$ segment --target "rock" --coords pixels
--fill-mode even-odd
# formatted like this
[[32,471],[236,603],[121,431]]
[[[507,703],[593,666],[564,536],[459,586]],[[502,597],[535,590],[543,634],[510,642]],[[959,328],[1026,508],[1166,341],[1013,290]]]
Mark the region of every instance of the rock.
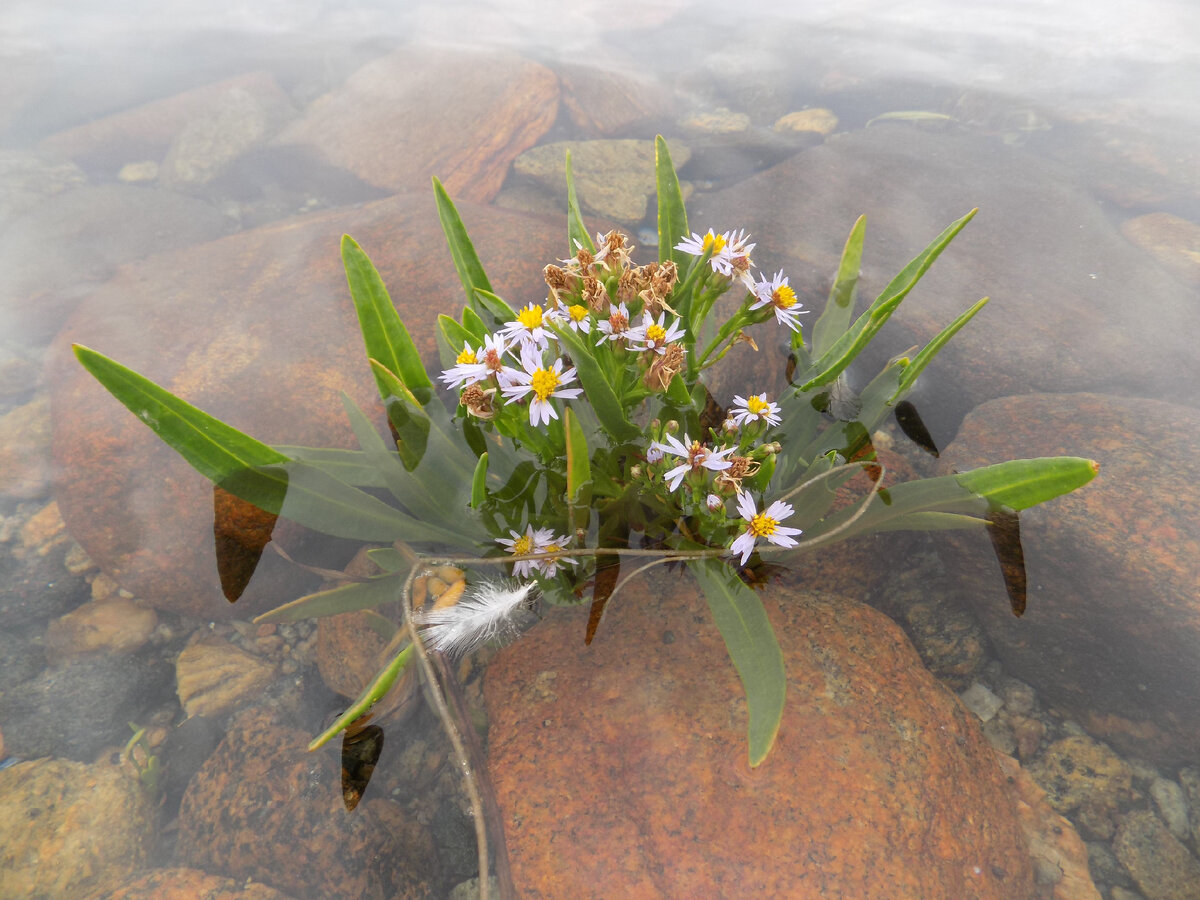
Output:
[[1200,769],[1193,767],[1184,767],[1179,774],[1179,781],[1184,789],[1190,810],[1191,832],[1194,845],[1200,848]]
[[96,168],[116,172],[127,163],[142,160],[161,160],[173,143],[190,128],[196,128],[199,122],[209,121],[232,103],[252,102],[257,109],[270,110],[272,116],[283,115],[290,107],[290,101],[273,76],[266,72],[251,72],[137,106],[49,136],[41,142],[40,148],[74,160],[88,168]]
[[349,699],[355,699],[378,672],[381,665],[381,654],[387,642],[368,625],[366,612],[360,611],[324,617],[317,620],[317,664],[322,679],[331,690]]
[[105,764],[88,765],[57,759],[41,759],[17,764],[0,771],[0,895],[37,900],[83,896],[127,877],[144,864],[153,841],[153,808],[139,783],[122,767]]
[[58,504],[52,501],[30,517],[20,529],[19,536],[22,550],[44,558],[54,549],[65,546],[69,540]]
[[835,131],[839,122],[838,118],[832,111],[822,108],[811,108],[790,113],[782,117],[775,122],[773,127],[776,132],[814,132],[823,136],[828,136]]
[[0,628],[0,694],[6,693],[15,686],[34,677],[45,666],[44,653],[27,639],[24,634],[15,634],[8,629]]
[[0,302],[6,309],[10,335],[38,346],[47,342],[82,297],[114,272],[118,265],[156,253],[212,239],[231,230],[228,218],[206,203],[168,191],[120,184],[81,187],[60,193],[11,222],[0,239]]
[[1154,213],[1129,219],[1122,224],[1121,231],[1126,238],[1149,253],[1161,264],[1183,281],[1191,285],[1200,285],[1200,224],[1166,213]]
[[305,145],[370,184],[397,192],[428,192],[431,175],[439,178],[454,199],[488,202],[500,188],[512,159],[531,146],[549,129],[557,114],[559,87],[552,71],[513,54],[457,52],[411,46],[362,66],[339,88],[315,102],[305,114],[278,134],[275,143]]
[[1200,895],[1200,864],[1152,812],[1143,810],[1129,813],[1122,821],[1114,841],[1114,853],[1132,876],[1139,889],[1148,900],[1191,900]]
[[490,721],[488,765],[501,809],[514,881],[524,897],[840,896],[937,897],[1027,897],[1033,892],[1029,859],[998,764],[968,713],[924,671],[899,629],[874,610],[828,594],[767,589],[762,593],[782,643],[789,681],[787,706],[774,751],[757,769],[747,768],[745,696],[718,633],[689,578],[631,583],[607,615],[589,649],[581,646],[587,610],[557,610],[516,643],[501,651],[486,673],[485,693]]
[[83,171],[73,163],[50,154],[32,152],[25,150],[6,149],[0,152],[0,228],[6,226],[11,219],[39,205],[48,198],[70,189],[86,184],[87,178]]
[[21,500],[37,499],[47,496],[50,474],[48,459],[51,432],[49,398],[43,395],[0,416],[0,495]]
[[85,762],[93,760],[106,747],[124,744],[131,736],[128,722],[144,722],[148,711],[171,695],[170,667],[164,662],[133,656],[116,657],[101,655],[73,658],[43,671],[31,679],[15,686],[0,698],[0,723],[5,731],[8,753],[27,759],[48,756],[58,756]]
[[257,696],[273,679],[276,673],[276,666],[221,640],[203,640],[189,645],[180,653],[176,663],[176,683],[180,703],[189,718],[197,715],[216,718],[234,710],[246,701]]
[[[146,602],[206,619],[230,617],[234,610],[220,592],[213,552],[212,487],[113,399],[80,367],[68,348],[73,340],[89,345],[142,373],[210,413],[272,444],[353,446],[338,392],[345,390],[366,410],[377,406],[377,393],[366,364],[338,250],[341,234],[350,232],[372,256],[425,360],[436,360],[434,331],[437,313],[456,313],[464,297],[430,196],[385,200],[355,209],[317,214],[148,260],[130,269],[88,299],[59,336],[48,369],[55,408],[54,454],[60,477],[55,490],[72,535],[104,571]],[[541,268],[563,250],[563,220],[549,221],[463,204],[459,207],[495,289],[518,304],[546,294]],[[235,612],[245,619],[316,585],[268,549]],[[290,524],[281,519],[274,534],[284,547],[297,540]],[[279,385],[303,385],[305,389],[280,391]],[[137,320],[137,330],[121,324]]]
[[48,655],[53,659],[96,652],[129,653],[138,649],[148,641],[157,626],[157,617],[154,610],[132,600],[117,598],[104,603],[87,602],[70,613],[51,622],[47,630],[45,641]]
[[187,868],[153,869],[113,887],[89,896],[85,900],[292,900],[289,897],[264,884],[240,881]]
[[133,184],[156,181],[159,176],[159,162],[149,160],[125,164],[116,175],[119,182]]
[[1111,886],[1132,887],[1133,883],[1111,850],[1108,843],[1091,842],[1086,844],[1088,856],[1088,865],[1089,871],[1095,880]]
[[[1110,386],[1150,396],[1182,396],[1200,374],[1200,363],[1189,336],[1197,331],[1199,311],[1188,291],[1119,235],[1102,208],[1077,184],[1069,170],[979,136],[967,134],[931,134],[886,123],[821,144],[721,192],[692,198],[688,221],[718,228],[748,227],[756,243],[755,262],[767,273],[782,267],[800,276],[810,267],[831,279],[852,223],[865,212],[868,224],[859,293],[863,307],[948,224],[978,205],[980,213],[950,245],[888,324],[888,337],[867,354],[861,371],[869,378],[890,356],[914,344],[923,345],[979,297],[990,294],[993,303],[947,345],[923,377],[923,416],[939,446],[968,409],[989,398],[1035,391],[1097,390]],[[1062,339],[1069,333],[1072,347],[1096,350],[1063,353]],[[1133,296],[1154,298],[1152,310],[1128,300]],[[824,298],[800,298],[819,311]]]
[[748,131],[751,125],[751,120],[748,114],[723,108],[692,113],[678,120],[678,125],[686,131],[697,134],[716,135],[738,134]]
[[1071,735],[1054,742],[1028,768],[1029,774],[1047,794],[1047,800],[1059,813],[1070,813],[1084,808],[1089,814],[1089,821],[1096,823],[1112,819],[1119,807],[1130,799],[1132,774],[1128,766],[1108,747],[1083,735]]
[[626,137],[653,137],[662,122],[671,119],[671,98],[668,90],[638,74],[637,70],[613,71],[592,66],[564,64],[558,70],[563,102],[574,124],[586,135],[593,138]]
[[1150,794],[1160,817],[1175,837],[1182,841],[1187,840],[1190,832],[1188,803],[1183,788],[1177,783],[1158,776],[1150,785]]
[[63,553],[51,552],[43,556],[16,548],[14,554],[0,553],[0,632],[15,633],[32,625],[40,631],[50,619],[67,613],[85,601],[88,596],[88,584],[81,578],[68,575],[63,568],[62,561],[67,545],[65,541],[56,545]]
[[1200,412],[1152,400],[1093,394],[1034,394],[993,401],[974,410],[940,459],[946,471],[965,470],[1004,459],[1070,454],[1099,460],[1101,474],[1083,489],[1021,513],[1021,530],[1030,589],[1028,609],[1021,619],[1011,616],[986,536],[962,533],[951,538],[957,593],[971,598],[1001,660],[1046,697],[1078,717],[1091,732],[1128,751],[1168,766],[1191,759],[1200,743],[1200,713],[1189,687],[1200,681],[1200,606],[1194,588],[1200,577],[1200,488],[1178,474],[1187,470],[1200,437]]
[[1000,765],[1009,778],[1017,798],[1017,814],[1030,851],[1039,889],[1038,896],[1052,900],[1101,900],[1090,873],[1088,849],[1070,822],[1057,813],[1047,801],[1045,793],[1028,773],[1014,759],[998,754]]
[[989,722],[1003,706],[1003,701],[980,682],[974,682],[959,696],[965,706],[983,722]]
[[[656,195],[654,141],[634,140],[598,140],[581,142],[558,142],[541,145],[522,154],[513,163],[514,172],[551,190],[566,204],[565,155],[570,151],[579,204],[587,211],[627,224],[639,224],[646,216],[650,197]],[[671,147],[672,159],[677,168],[686,165],[691,152],[680,143]]]
[[350,814],[343,807],[340,772],[331,753],[308,753],[305,749],[311,735],[276,722],[268,711],[259,709],[240,713],[223,742],[190,783],[180,808],[177,856],[183,864],[238,879],[261,881],[302,900],[309,898],[384,900],[425,897],[425,878],[436,879],[436,857],[430,838],[389,801],[367,799]]

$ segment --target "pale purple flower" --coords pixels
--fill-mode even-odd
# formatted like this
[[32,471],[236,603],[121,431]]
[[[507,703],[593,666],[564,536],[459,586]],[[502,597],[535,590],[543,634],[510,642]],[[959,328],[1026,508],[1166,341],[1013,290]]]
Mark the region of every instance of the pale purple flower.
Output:
[[801,534],[803,530],[781,526],[779,522],[792,515],[794,511],[790,504],[780,501],[774,501],[764,512],[759,513],[754,502],[746,491],[738,495],[738,511],[747,523],[746,529],[732,543],[728,551],[733,556],[741,555],[740,564],[745,565],[754,549],[756,541],[760,538],[764,538],[770,543],[783,547],[792,547],[799,543],[791,536]]

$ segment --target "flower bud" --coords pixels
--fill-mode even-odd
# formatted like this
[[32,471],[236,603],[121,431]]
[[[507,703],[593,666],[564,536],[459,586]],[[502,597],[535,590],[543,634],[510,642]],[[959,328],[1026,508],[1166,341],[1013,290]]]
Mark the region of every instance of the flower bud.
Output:
[[724,510],[725,502],[723,498],[713,493],[708,493],[706,500],[706,504],[709,511],[714,513],[720,510]]

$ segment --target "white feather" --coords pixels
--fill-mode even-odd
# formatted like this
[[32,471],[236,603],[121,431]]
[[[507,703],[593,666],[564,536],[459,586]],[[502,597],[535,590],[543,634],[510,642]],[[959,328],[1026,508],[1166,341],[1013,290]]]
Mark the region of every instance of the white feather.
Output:
[[511,617],[530,597],[537,586],[533,581],[523,583],[499,581],[481,583],[475,586],[455,605],[423,612],[414,617],[416,622],[425,626],[421,636],[430,649],[456,656],[467,653],[489,640],[505,633],[512,628]]

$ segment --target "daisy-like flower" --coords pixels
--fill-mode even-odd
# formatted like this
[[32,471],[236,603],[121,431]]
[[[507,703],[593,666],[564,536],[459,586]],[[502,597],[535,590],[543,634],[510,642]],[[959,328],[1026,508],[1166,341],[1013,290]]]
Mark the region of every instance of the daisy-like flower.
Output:
[[530,425],[547,425],[552,418],[558,418],[558,414],[549,401],[551,397],[573,399],[583,392],[581,388],[562,388],[575,379],[575,368],[564,370],[562,358],[556,358],[549,368],[542,365],[539,352],[527,346],[522,349],[522,365],[524,370],[510,369],[512,381],[501,389],[507,399],[521,399],[532,393],[529,409]]
[[429,649],[460,657],[491,639],[503,636],[514,630],[512,615],[528,603],[536,590],[537,584],[531,581],[524,583],[497,581],[474,585],[467,594],[455,604],[418,613],[414,617],[414,621],[424,626],[422,635]]
[[628,337],[632,349],[639,350],[651,350],[658,354],[664,353],[666,347],[670,342],[679,340],[684,337],[684,333],[679,324],[678,320],[672,322],[668,328],[664,324],[666,313],[661,313],[656,321],[649,314],[643,313],[642,325],[630,330]]
[[773,278],[757,282],[752,289],[756,299],[750,308],[755,309],[770,305],[774,307],[775,316],[778,322],[798,332],[800,327],[796,317],[807,313],[797,299],[794,290],[789,286],[787,278],[780,269]]
[[803,530],[782,526],[778,523],[793,514],[792,506],[782,501],[775,501],[763,512],[759,513],[754,502],[746,492],[738,495],[738,511],[747,523],[746,530],[733,541],[729,549],[731,555],[741,555],[740,565],[745,565],[753,551],[757,540],[763,538],[775,545],[785,547],[796,546],[798,542],[791,536],[801,534]]
[[[566,557],[540,559],[533,561],[535,569],[539,570],[547,577],[555,577],[559,565],[577,565],[577,559]],[[564,550],[569,540],[568,536],[551,537],[544,543],[538,546],[534,552],[545,553],[560,552]]]
[[439,378],[449,386],[455,388],[469,386],[494,375],[500,380],[506,368],[503,364],[502,357],[507,348],[505,340],[500,335],[485,335],[483,347],[474,349],[465,341],[463,350],[456,358],[455,366],[443,371]]
[[590,333],[591,324],[588,307],[580,304],[575,304],[566,308],[567,319],[567,323],[570,328],[578,332],[586,333]]
[[729,234],[716,234],[711,228],[702,236],[694,232],[675,246],[676,249],[697,257],[703,256],[711,247],[712,253],[709,262],[711,267],[714,272],[722,273],[722,267],[727,266],[726,251]]
[[651,464],[661,461],[664,457],[663,446],[657,442],[653,442],[647,450],[645,457],[647,462]]
[[520,341],[523,347],[534,347],[539,350],[546,350],[551,333],[544,326],[551,322],[560,321],[563,315],[557,308],[551,308],[544,311],[541,305],[529,303],[519,312],[515,321],[508,323],[500,330],[499,335],[514,341]]
[[626,303],[622,302],[615,307],[610,307],[610,314],[607,319],[599,321],[596,329],[601,333],[601,337],[595,346],[599,346],[606,341],[621,341],[629,337],[630,333],[628,309]]
[[651,444],[651,450],[657,449],[661,452],[683,458],[684,462],[664,474],[669,490],[673,492],[677,489],[688,472],[703,468],[713,471],[721,471],[730,467],[732,463],[725,458],[737,448],[731,447],[718,451],[709,450],[698,441],[691,441],[686,432],[682,442],[671,435],[666,435],[666,443],[655,442]]
[[736,232],[730,232],[725,235],[726,243],[719,260],[714,253],[714,269],[732,279],[741,281],[749,292],[753,292],[755,283],[750,271],[753,264],[750,255],[756,244],[748,241],[749,235],[744,229]]
[[[542,552],[541,547],[554,539],[553,531],[546,529],[535,529],[531,524],[526,527],[524,534],[510,529],[510,539],[499,538],[495,540],[504,547],[514,556],[522,556]],[[519,578],[528,578],[539,566],[540,560],[519,560],[513,564],[513,576]]]
[[771,425],[778,425],[782,422],[779,415],[780,407],[774,403],[766,401],[766,393],[756,395],[751,395],[748,399],[735,395],[734,402],[734,408],[731,412],[732,421],[737,425],[743,425],[753,422],[764,421]]

